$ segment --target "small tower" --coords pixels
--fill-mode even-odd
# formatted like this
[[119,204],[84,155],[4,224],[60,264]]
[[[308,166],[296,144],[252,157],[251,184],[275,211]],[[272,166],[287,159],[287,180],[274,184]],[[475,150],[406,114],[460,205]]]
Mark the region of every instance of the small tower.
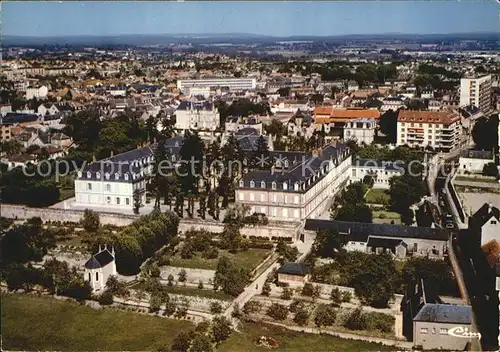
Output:
[[103,250],[100,244],[99,247],[99,252],[91,257],[85,264],[84,276],[84,280],[89,282],[93,292],[104,291],[108,277],[117,275],[114,246],[108,251],[106,244]]

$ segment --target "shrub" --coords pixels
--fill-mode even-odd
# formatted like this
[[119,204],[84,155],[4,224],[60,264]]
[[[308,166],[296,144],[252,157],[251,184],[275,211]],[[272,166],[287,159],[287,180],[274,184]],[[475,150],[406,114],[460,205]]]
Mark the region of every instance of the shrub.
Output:
[[187,274],[185,270],[183,269],[181,269],[181,271],[179,273],[178,281],[181,282],[185,282],[187,278]]
[[305,283],[302,289],[301,293],[302,295],[312,297],[314,292],[314,288],[312,284],[310,283]]
[[216,302],[212,302],[210,305],[210,312],[213,314],[220,314],[222,311],[222,307],[220,303]]
[[388,216],[384,213],[380,213],[379,215],[379,219],[386,219],[387,217]]
[[285,300],[290,300],[292,298],[293,292],[290,288],[286,287],[282,290],[281,298]]
[[203,282],[200,280],[198,285],[198,289],[200,289],[200,290],[204,288]]
[[352,330],[366,330],[367,328],[367,324],[366,315],[363,313],[361,308],[355,308],[351,313],[346,320],[344,326],[349,329]]
[[305,304],[303,301],[295,299],[289,306],[289,311],[293,313],[297,313],[299,310],[304,309],[305,309]]
[[319,327],[324,326],[330,326],[334,324],[336,319],[337,313],[334,307],[329,305],[325,305],[321,304],[317,309],[316,312],[314,319],[315,324]]
[[100,305],[102,305],[104,306],[113,304],[113,295],[110,291],[106,290],[100,295],[98,300]]
[[394,327],[395,319],[393,316],[383,313],[377,312],[370,312],[366,313],[365,312],[366,328],[368,330],[378,330],[385,333],[390,333],[394,331]]
[[265,296],[269,296],[271,292],[271,288],[270,284],[266,282],[264,285],[263,285],[261,294]]
[[277,303],[273,303],[268,309],[267,314],[269,316],[275,320],[280,321],[284,320],[287,318],[288,312],[288,307],[285,306]]
[[342,302],[349,303],[351,301],[352,297],[352,296],[351,292],[347,291],[343,291],[342,294]]
[[256,301],[249,301],[245,303],[243,307],[243,312],[246,314],[258,313],[261,309],[262,306],[260,302]]
[[308,312],[304,309],[299,309],[295,314],[293,321],[300,326],[308,325],[307,324],[310,316]]
[[217,248],[211,247],[209,248],[208,248],[202,253],[202,257],[208,259],[214,259],[218,257],[219,251],[218,252]]
[[334,305],[336,307],[340,307],[340,306],[342,302],[342,295],[341,291],[337,288],[333,288],[331,291],[330,296],[331,302],[332,300],[332,305]]

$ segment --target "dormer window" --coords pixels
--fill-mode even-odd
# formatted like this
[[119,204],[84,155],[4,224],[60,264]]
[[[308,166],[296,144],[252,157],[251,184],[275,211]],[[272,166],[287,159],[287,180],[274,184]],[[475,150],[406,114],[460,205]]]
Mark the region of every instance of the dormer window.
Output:
[[173,156],[172,154],[171,159],[174,163],[176,160],[176,156],[174,155]]
[[96,178],[100,179],[101,177],[101,176],[100,172],[96,172]]
[[299,183],[297,182],[295,182],[294,186],[294,190],[297,191],[299,190]]
[[285,168],[288,168],[289,167],[289,163],[288,160],[285,160],[284,164]]
[[78,171],[78,177],[81,178],[82,176],[82,172],[80,171]]
[[241,180],[239,182],[239,187],[244,187],[244,182],[245,181]]
[[278,160],[276,160],[276,167],[281,167],[281,162],[278,158]]
[[129,175],[127,174],[126,175],[125,173],[124,178],[127,182],[129,179]]
[[110,174],[109,173],[105,173],[105,177],[107,181],[108,180],[110,179]]
[[118,180],[119,179],[119,175],[120,174],[116,173],[115,173],[114,177],[115,175],[115,180]]
[[275,190],[276,190],[276,186],[277,186],[275,181],[273,181],[272,184],[272,189]]
[[261,188],[266,188],[266,186],[265,181],[261,181]]
[[283,190],[287,190],[288,188],[288,186],[286,182],[284,182],[283,185]]
[[87,178],[91,178],[91,172],[87,172]]

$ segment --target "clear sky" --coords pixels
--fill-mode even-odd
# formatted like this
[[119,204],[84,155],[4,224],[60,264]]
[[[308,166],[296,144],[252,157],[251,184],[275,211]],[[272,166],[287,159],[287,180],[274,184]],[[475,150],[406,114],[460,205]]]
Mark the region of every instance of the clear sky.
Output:
[[4,35],[35,36],[86,35],[153,34],[201,33],[246,33],[281,36],[300,35],[325,35],[403,33],[420,34],[495,31],[500,31],[499,3],[493,0],[465,1],[387,1],[305,2],[150,2],[83,2],[77,1],[63,2],[2,2],[2,31]]

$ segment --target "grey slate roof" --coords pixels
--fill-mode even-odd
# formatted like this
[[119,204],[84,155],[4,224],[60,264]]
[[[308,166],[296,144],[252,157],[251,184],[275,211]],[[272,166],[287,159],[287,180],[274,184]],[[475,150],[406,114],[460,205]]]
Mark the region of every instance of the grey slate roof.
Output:
[[[111,182],[136,182],[146,177],[144,169],[153,162],[156,145],[152,145],[136,149],[94,162],[85,166],[82,171],[80,179],[99,180],[105,180]],[[166,154],[170,156],[175,155],[175,160],[171,159],[174,162],[179,159],[179,153],[185,137],[175,137],[165,141]]]
[[481,159],[488,159],[493,160],[492,151],[471,150],[463,150],[461,151],[460,152],[460,157],[468,158]]
[[[239,188],[260,188],[273,189],[273,181],[275,186],[274,190],[292,192],[304,192],[311,188],[327,174],[331,162],[335,168],[337,166],[350,155],[349,149],[343,145],[337,147],[330,145],[323,148],[320,155],[311,155],[297,163],[291,168],[278,171],[253,171],[246,173],[240,181]],[[295,184],[298,184],[299,189],[295,190]]]
[[198,101],[194,102],[188,101],[182,101],[178,107],[177,110],[212,110],[214,106],[213,105],[213,104],[207,101]]
[[101,268],[112,262],[114,259],[113,255],[106,249],[105,249],[95,255],[92,256],[85,264],[85,268],[90,269],[94,269]]
[[309,270],[308,266],[302,263],[287,262],[279,268],[277,272],[280,274],[297,275],[301,276],[305,276],[309,274]]
[[471,226],[469,227],[482,227],[485,223],[491,219],[491,217],[495,217],[500,222],[500,212],[499,208],[492,206],[486,203],[474,213],[474,215],[470,218],[469,222]]
[[306,219],[305,224],[305,230],[314,230],[329,229],[337,232],[340,234],[348,234],[350,241],[367,242],[370,235],[374,236],[378,236],[398,238],[414,238],[434,240],[447,241],[449,236],[446,229],[422,227],[414,227],[399,225],[365,223],[351,222],[332,220],[310,219]]
[[426,303],[420,310],[414,318],[413,321],[426,322],[446,323],[453,324],[471,324],[472,320],[472,310],[471,306],[466,306],[446,304],[440,304]]

